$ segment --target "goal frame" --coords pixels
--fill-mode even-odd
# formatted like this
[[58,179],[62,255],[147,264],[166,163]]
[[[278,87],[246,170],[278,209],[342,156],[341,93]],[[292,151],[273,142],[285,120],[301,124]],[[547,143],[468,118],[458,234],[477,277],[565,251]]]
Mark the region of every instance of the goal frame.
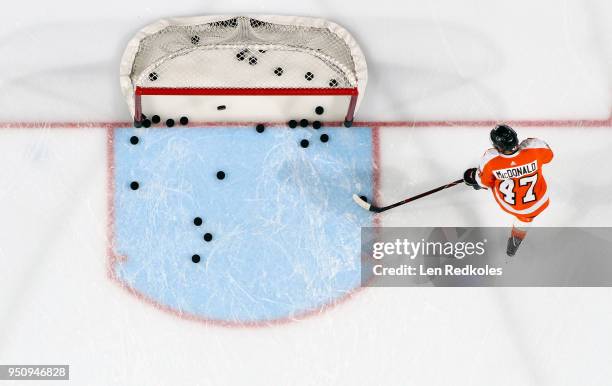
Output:
[[145,96],[242,96],[314,96],[321,95],[344,96],[349,96],[350,100],[345,118],[343,123],[345,127],[350,127],[352,124],[359,94],[358,88],[181,88],[159,87],[142,87],[138,86],[135,90],[134,97],[134,103],[135,107],[134,116],[134,122],[140,122],[142,118],[142,97]]
[[246,17],[277,24],[304,27],[325,28],[343,40],[350,51],[354,64],[353,73],[357,81],[354,87],[307,88],[303,87],[230,87],[183,87],[152,87],[139,85],[132,82],[132,64],[138,52],[140,41],[169,27],[180,26],[188,26],[207,23],[212,23],[237,17],[237,15],[215,15],[194,17],[162,19],[140,30],[133,38],[128,45],[123,56],[120,69],[120,77],[121,87],[133,116],[134,122],[138,123],[142,121],[143,107],[143,99],[149,96],[191,96],[195,97],[220,96],[242,96],[246,97],[269,96],[324,96],[328,97],[343,96],[347,98],[342,100],[342,107],[346,106],[346,113],[336,109],[336,121],[340,119],[340,114],[344,114],[344,124],[347,128],[352,124],[355,113],[359,106],[367,81],[367,67],[364,56],[359,46],[347,30],[332,22],[322,19],[305,17],[266,15],[242,15]]

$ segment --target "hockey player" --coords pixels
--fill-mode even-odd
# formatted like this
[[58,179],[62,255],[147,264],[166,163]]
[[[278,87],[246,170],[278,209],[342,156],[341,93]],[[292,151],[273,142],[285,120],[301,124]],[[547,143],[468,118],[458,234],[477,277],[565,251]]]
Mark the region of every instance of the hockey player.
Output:
[[486,151],[481,160],[479,168],[470,168],[464,172],[464,182],[475,189],[491,189],[494,198],[502,209],[516,217],[507,246],[507,256],[514,256],[520,244],[526,235],[527,228],[536,216],[542,212],[549,204],[547,185],[542,173],[543,165],[549,163],[553,157],[553,153],[549,147],[544,141],[534,138],[528,138],[519,143],[517,134],[510,126],[503,124],[495,127],[490,133],[490,138],[494,147]]

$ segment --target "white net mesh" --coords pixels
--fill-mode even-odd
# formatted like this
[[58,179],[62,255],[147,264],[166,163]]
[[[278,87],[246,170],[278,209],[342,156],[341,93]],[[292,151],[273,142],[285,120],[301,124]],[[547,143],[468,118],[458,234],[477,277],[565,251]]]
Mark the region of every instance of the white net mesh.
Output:
[[234,17],[226,20],[192,25],[171,25],[143,38],[140,42],[132,64],[131,75],[132,85],[144,87],[213,88],[345,88],[357,86],[357,77],[351,50],[345,41],[328,29],[298,25],[277,24],[246,17]]

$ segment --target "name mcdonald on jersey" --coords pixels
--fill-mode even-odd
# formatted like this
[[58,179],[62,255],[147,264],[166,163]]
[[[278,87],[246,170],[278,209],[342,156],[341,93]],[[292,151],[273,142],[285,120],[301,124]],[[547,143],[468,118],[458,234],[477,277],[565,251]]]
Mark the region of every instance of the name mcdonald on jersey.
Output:
[[494,170],[493,172],[497,179],[504,180],[506,179],[517,178],[534,173],[538,170],[538,162],[537,160],[530,163],[509,168],[503,169]]

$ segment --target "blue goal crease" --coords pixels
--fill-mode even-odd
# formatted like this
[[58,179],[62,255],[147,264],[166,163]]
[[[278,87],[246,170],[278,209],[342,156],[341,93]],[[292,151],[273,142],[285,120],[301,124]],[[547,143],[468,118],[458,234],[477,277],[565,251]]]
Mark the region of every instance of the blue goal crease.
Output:
[[[140,293],[173,309],[206,318],[228,321],[249,322],[284,318],[310,311],[344,296],[360,285],[360,227],[373,225],[371,216],[353,203],[351,197],[354,192],[372,197],[372,130],[366,127],[340,128],[269,128],[262,133],[243,128],[182,128],[116,129],[114,145],[115,173],[115,253],[128,258],[115,266],[118,277]],[[195,216],[204,220],[199,227],[193,223]],[[129,187],[132,181],[140,183],[137,191]],[[329,135],[329,143],[320,141],[321,134]],[[197,264],[191,260],[194,254],[201,258]],[[138,136],[137,145],[130,142],[132,136]],[[217,177],[219,170],[225,173],[224,180]],[[212,240],[204,241],[205,233],[212,235]],[[301,147],[304,139],[308,141],[307,148]]]

